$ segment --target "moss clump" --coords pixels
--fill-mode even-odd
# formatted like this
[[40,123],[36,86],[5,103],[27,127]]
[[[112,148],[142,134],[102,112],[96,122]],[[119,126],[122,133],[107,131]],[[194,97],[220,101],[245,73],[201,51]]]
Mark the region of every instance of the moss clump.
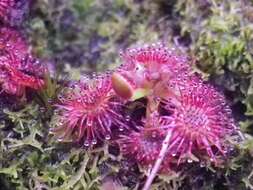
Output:
[[[232,106],[234,115],[240,126],[245,140],[238,144],[225,167],[214,171],[212,168],[202,168],[189,166],[184,172],[157,178],[151,188],[156,189],[199,189],[203,190],[236,189],[246,190],[253,188],[252,158],[253,154],[253,74],[253,35],[252,14],[253,6],[252,2],[241,0],[215,0],[211,1],[199,0],[181,0],[169,1],[163,0],[151,1],[117,0],[104,2],[87,0],[52,0],[48,1],[38,0],[32,3],[30,16],[20,29],[29,39],[33,52],[41,58],[47,60],[59,70],[59,77],[63,83],[66,78],[79,79],[81,74],[113,68],[119,63],[118,51],[132,44],[162,40],[170,46],[174,46],[183,52],[188,53],[196,63],[195,69],[208,79],[212,81],[224,91]],[[84,150],[69,144],[59,144],[48,133],[52,112],[51,101],[57,97],[58,85],[55,81],[51,81],[47,90],[35,95],[26,102],[19,102],[14,98],[0,97],[0,187],[7,190],[21,189],[73,189],[77,190],[88,189],[101,189],[108,182],[117,183],[117,187],[123,189],[137,189],[143,185],[146,171],[133,162],[122,158],[114,144],[106,144],[103,148],[92,150]]]

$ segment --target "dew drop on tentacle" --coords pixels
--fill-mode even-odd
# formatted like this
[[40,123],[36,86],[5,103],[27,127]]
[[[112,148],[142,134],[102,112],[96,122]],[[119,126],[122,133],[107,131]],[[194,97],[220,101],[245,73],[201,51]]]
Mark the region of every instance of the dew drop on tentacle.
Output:
[[84,145],[85,147],[89,147],[90,146],[90,142],[87,140],[85,140]]
[[[57,104],[57,109],[59,112],[54,114],[55,116],[60,118],[65,123],[64,128],[70,128],[74,131],[69,135],[73,138],[69,138],[74,142],[76,141],[85,145],[96,145],[98,140],[102,142],[110,139],[112,134],[111,129],[112,126],[122,126],[123,130],[127,126],[123,126],[125,120],[122,114],[122,100],[112,93],[110,81],[110,77],[105,75],[101,76],[97,75],[96,78],[89,79],[88,83],[83,84],[83,82],[77,82],[74,88],[72,84],[71,87],[65,87],[61,94],[64,100]],[[78,138],[74,137],[78,134]]]
[[204,162],[200,162],[200,166],[201,168],[205,167],[205,163]]
[[110,134],[106,134],[105,137],[106,140],[110,140],[111,138]]
[[92,145],[96,145],[97,144],[97,140],[95,139],[92,140]]

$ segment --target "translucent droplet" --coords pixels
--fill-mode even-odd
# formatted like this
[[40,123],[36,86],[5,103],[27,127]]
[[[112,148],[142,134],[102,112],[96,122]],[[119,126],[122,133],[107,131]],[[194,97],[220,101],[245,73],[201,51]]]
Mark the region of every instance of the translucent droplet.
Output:
[[58,138],[57,140],[60,142],[64,141],[63,140],[63,138]]
[[54,134],[54,133],[53,129],[49,129],[49,134]]
[[44,113],[46,110],[44,107],[40,107],[39,111],[40,109],[40,112]]
[[83,82],[87,82],[89,79],[89,77],[87,76],[81,76],[80,80]]
[[160,100],[161,102],[161,98],[159,97],[155,97],[155,101],[159,102]]
[[87,119],[87,126],[92,126],[92,122],[93,123],[91,119]]
[[124,55],[123,51],[120,51],[119,54],[120,57],[123,57],[123,53]]
[[110,140],[111,138],[111,137],[108,133],[105,137],[106,140]]
[[97,140],[95,139],[93,139],[92,142],[93,145],[96,145],[97,144]]
[[130,121],[131,117],[128,115],[125,117],[126,121]]
[[192,159],[188,159],[187,161],[188,163],[192,163],[194,161]]
[[94,73],[93,71],[92,76],[94,79],[97,75],[97,73],[95,72]]
[[172,156],[175,157],[176,155],[176,153],[172,153]]
[[88,147],[90,145],[89,141],[85,141],[84,144],[84,146]]
[[119,131],[124,131],[124,128],[123,127],[119,127]]

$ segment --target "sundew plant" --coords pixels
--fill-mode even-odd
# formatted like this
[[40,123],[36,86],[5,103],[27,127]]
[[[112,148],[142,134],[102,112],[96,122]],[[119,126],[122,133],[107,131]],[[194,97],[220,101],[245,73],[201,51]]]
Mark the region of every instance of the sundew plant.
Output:
[[34,0],[0,0],[0,189],[7,190],[161,190],[253,190],[253,146],[252,113],[253,23],[253,5],[251,1],[201,0],[150,1],[118,0],[101,1],[81,0]]

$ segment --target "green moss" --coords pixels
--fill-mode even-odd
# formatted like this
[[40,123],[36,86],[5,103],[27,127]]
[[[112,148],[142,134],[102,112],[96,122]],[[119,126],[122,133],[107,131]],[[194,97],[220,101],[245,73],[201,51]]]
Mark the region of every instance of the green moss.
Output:
[[[227,189],[251,189],[253,182],[252,172],[253,142],[252,138],[253,132],[253,47],[252,2],[231,0],[215,0],[209,1],[199,0],[155,1],[113,0],[109,1],[73,0],[51,1],[38,0],[32,5],[31,16],[27,21],[24,30],[34,53],[42,58],[51,59],[59,72],[59,79],[61,83],[68,79],[79,79],[81,75],[96,71],[102,71],[113,68],[120,63],[118,51],[134,44],[152,42],[162,40],[170,46],[176,47],[180,52],[189,54],[196,63],[196,70],[206,78],[222,88],[230,101],[234,114],[243,133],[246,139],[238,143],[227,165],[222,168],[210,172],[210,168],[186,167],[182,173],[174,173],[169,176],[161,176],[153,183],[153,189],[206,189],[210,190]],[[123,159],[121,155],[117,155],[110,153],[111,144],[90,152],[67,143],[65,144],[59,143],[49,134],[50,122],[53,111],[51,103],[57,96],[60,89],[58,83],[47,76],[48,87],[34,97],[32,102],[25,104],[21,102],[15,109],[10,106],[4,112],[5,117],[0,123],[0,186],[4,189],[34,189],[38,188],[53,189],[73,189],[77,190],[88,189],[94,190],[101,189],[101,185],[109,178],[118,180],[120,185],[128,189],[138,189],[145,179],[146,170],[137,165]]]

